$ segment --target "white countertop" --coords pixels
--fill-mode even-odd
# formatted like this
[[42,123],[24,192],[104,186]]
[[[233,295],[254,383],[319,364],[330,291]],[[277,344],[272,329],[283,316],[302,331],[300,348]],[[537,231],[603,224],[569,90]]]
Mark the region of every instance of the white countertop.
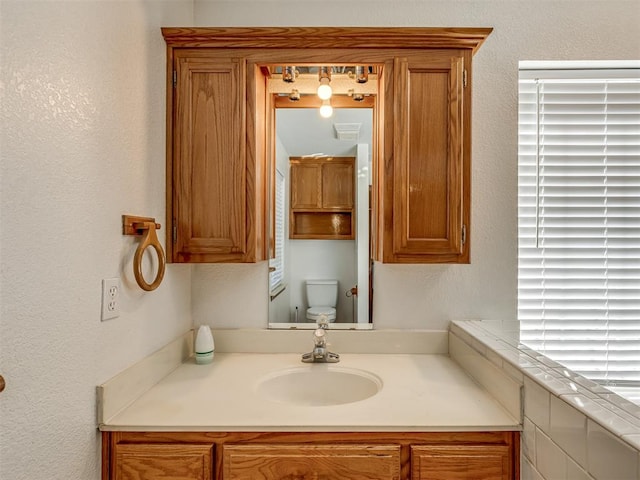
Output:
[[[520,430],[519,421],[508,414],[503,407],[446,355],[430,354],[341,354],[340,364],[301,364],[300,354],[236,353],[216,353],[213,364],[197,366],[191,359],[181,365],[124,408],[100,423],[100,429],[106,431],[432,431],[461,431]],[[270,400],[257,391],[257,387],[265,376],[294,367],[359,369],[370,372],[381,379],[382,388],[376,395],[361,401],[333,406],[299,406]]]

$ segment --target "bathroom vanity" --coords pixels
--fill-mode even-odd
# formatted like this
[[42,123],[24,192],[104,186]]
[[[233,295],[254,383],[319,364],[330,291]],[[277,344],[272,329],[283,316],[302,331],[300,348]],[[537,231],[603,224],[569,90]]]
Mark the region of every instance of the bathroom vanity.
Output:
[[[335,347],[342,350],[339,364],[302,364],[299,353],[291,352],[303,337],[309,342],[310,332],[254,332],[247,335],[294,338],[294,342],[272,342],[272,351],[283,350],[289,353],[270,353],[217,352],[212,365],[196,365],[189,356],[189,338],[181,339],[98,388],[100,428],[103,433],[103,480],[199,479],[216,480],[318,479],[383,480],[512,480],[519,477],[520,386],[516,381],[505,379],[504,396],[499,400],[476,382],[446,354],[446,332],[404,334],[405,339],[385,337],[381,354],[344,353],[344,335],[368,335],[362,343],[385,336],[385,332],[332,332]],[[424,345],[406,348],[411,335]],[[217,331],[217,344],[233,346]],[[437,340],[423,342],[429,336]]]

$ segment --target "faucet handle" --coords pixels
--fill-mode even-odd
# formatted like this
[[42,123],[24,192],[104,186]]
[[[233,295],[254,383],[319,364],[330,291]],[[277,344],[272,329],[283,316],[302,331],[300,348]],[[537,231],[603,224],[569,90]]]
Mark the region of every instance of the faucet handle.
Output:
[[318,319],[317,324],[318,328],[324,329],[328,329],[329,325],[328,318],[326,314],[321,314]]
[[327,333],[324,328],[318,327],[313,332],[313,337],[317,340],[323,340]]

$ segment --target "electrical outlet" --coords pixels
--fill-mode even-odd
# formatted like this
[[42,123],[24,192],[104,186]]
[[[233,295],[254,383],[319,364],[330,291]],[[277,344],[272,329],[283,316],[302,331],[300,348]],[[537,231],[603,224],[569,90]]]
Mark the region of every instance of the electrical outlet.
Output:
[[120,292],[121,286],[119,278],[102,279],[102,305],[101,320],[103,321],[119,317],[120,313]]

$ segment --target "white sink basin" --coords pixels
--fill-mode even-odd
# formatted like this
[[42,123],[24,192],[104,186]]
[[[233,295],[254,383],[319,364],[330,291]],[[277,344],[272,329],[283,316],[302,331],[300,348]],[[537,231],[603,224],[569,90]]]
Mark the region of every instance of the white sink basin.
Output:
[[284,403],[301,406],[328,406],[352,403],[364,400],[378,393],[382,387],[382,381],[376,376],[366,371],[322,364],[313,364],[305,366],[297,367],[275,372],[262,378],[257,387],[258,393],[271,400]]

